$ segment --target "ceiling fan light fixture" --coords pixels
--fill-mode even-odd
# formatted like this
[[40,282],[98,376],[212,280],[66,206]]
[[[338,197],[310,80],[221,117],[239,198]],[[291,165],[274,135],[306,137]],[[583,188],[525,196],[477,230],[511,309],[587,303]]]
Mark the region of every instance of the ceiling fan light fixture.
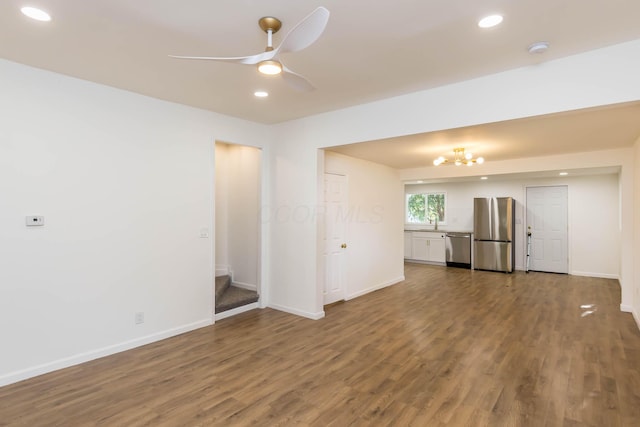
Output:
[[222,61],[239,64],[256,66],[259,73],[267,75],[274,75],[285,74],[284,82],[298,91],[311,91],[315,88],[306,78],[284,66],[279,60],[279,54],[301,51],[317,41],[324,31],[328,22],[330,14],[326,8],[320,6],[295,25],[285,36],[277,47],[273,47],[273,34],[279,31],[281,27],[281,21],[274,17],[266,16],[259,19],[258,26],[267,34],[267,45],[265,51],[253,55],[226,57],[170,55],[168,56],[176,59]]
[[276,75],[282,73],[282,66],[280,62],[272,60],[266,60],[258,63],[257,67],[259,72],[263,74],[270,75]]

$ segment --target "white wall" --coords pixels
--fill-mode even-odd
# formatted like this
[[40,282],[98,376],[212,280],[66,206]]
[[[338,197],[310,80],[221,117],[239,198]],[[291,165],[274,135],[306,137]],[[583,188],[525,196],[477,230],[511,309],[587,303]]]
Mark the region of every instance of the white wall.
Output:
[[[0,335],[4,349],[0,354],[0,385],[210,323],[214,248],[212,239],[199,239],[200,228],[213,226],[213,176],[214,140],[265,147],[263,199],[264,273],[272,307],[313,318],[322,317],[322,300],[317,275],[317,228],[318,174],[322,172],[317,149],[337,145],[616,103],[640,100],[640,39],[533,66],[268,127],[157,100],[0,60]],[[621,274],[623,305],[634,305],[633,276],[634,249],[638,244],[633,235],[634,165],[632,156],[624,160],[621,172]],[[47,224],[41,229],[26,229],[24,215],[43,214]],[[144,310],[147,319],[143,325],[133,325],[133,314]],[[388,257],[402,257],[402,249],[389,248]]]
[[234,282],[250,289],[257,290],[259,281],[260,231],[261,188],[260,183],[261,172],[260,161],[261,152],[257,148],[217,142],[216,147],[216,272],[226,270],[232,273]]
[[229,274],[230,266],[228,243],[229,239],[228,215],[229,183],[229,178],[228,167],[229,163],[228,154],[228,144],[217,142],[215,144],[215,202],[214,206],[215,226],[214,232],[215,248],[215,275],[218,276]]
[[[640,99],[640,85],[636,84],[640,71],[640,39],[598,50],[446,86],[318,115],[273,126],[280,140],[274,145],[270,163],[273,168],[270,178],[274,189],[270,202],[271,212],[291,206],[313,209],[317,202],[318,148],[478,124],[591,107]],[[321,299],[317,291],[320,285],[317,281],[317,233],[315,221],[281,220],[271,228],[269,251],[272,258],[287,259],[287,268],[274,264],[270,277],[273,303],[309,317],[321,316]],[[622,285],[623,305],[630,301],[630,287],[633,280],[633,208],[627,200],[633,200],[632,162],[625,159],[621,174],[623,199],[621,230]],[[594,158],[589,167],[602,166],[610,162],[605,158]],[[542,166],[533,159],[528,161],[530,169]],[[388,251],[391,258],[399,255]]]
[[267,226],[269,243],[267,248],[269,263],[269,307],[313,319],[321,319],[324,315],[322,304],[322,291],[317,281],[317,236],[318,200],[317,195],[319,162],[317,148],[310,149],[303,136],[302,139],[280,140],[271,146],[268,155],[270,168],[268,174],[271,185],[270,202],[264,205],[262,211],[262,224]]
[[404,211],[402,207],[403,193],[403,186],[395,170],[378,164],[330,152],[325,152],[324,172],[348,176],[348,180],[347,263],[347,280],[346,299],[350,299],[404,280],[403,239],[403,223]]
[[[263,144],[271,131],[263,126],[122,91],[0,60],[0,253],[0,385],[132,347],[212,323],[213,241],[199,237],[200,229],[213,227],[213,143],[216,138],[254,144]],[[44,227],[25,227],[25,215],[44,215]],[[145,312],[145,323],[134,325],[135,312]]]
[[565,179],[568,185],[569,211],[569,256],[570,274],[588,276],[620,279],[622,275],[620,259],[621,252],[620,211],[620,202],[619,179],[618,175],[597,175]]
[[620,278],[620,261],[619,194],[617,174],[604,174],[600,175],[571,176],[554,179],[523,179],[513,178],[501,181],[497,176],[485,181],[460,182],[435,184],[405,185],[406,194],[430,191],[445,191],[447,195],[447,216],[449,221],[440,228],[452,231],[473,231],[473,197],[513,197],[516,201],[516,252],[515,269],[524,270],[526,266],[526,239],[525,235],[526,213],[526,188],[535,186],[564,185],[568,187],[568,216],[569,274],[611,278]]
[[[634,215],[634,226],[633,230],[634,244],[633,260],[634,278],[632,289],[631,307],[628,311],[632,312],[638,326],[640,329],[640,215]],[[640,212],[640,137],[634,145],[634,160],[635,168],[634,181],[635,185],[634,190],[634,212]]]

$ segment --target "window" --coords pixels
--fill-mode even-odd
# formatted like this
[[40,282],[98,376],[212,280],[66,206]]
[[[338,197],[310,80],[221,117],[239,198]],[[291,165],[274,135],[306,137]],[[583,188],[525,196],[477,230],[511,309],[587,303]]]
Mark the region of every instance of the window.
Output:
[[406,219],[407,223],[422,224],[439,222],[438,223],[443,225],[446,221],[446,193],[442,192],[435,192],[433,193],[407,194],[406,199]]

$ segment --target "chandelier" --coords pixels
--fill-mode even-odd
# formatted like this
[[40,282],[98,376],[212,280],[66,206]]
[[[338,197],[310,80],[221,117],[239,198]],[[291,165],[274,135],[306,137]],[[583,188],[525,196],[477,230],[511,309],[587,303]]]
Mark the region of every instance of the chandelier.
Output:
[[445,157],[441,156],[434,160],[433,163],[436,167],[442,164],[452,163],[458,166],[463,165],[471,166],[475,163],[480,164],[484,163],[484,158],[480,157],[474,158],[472,152],[465,152],[465,148],[454,148],[453,150],[454,156],[453,160],[446,159]]

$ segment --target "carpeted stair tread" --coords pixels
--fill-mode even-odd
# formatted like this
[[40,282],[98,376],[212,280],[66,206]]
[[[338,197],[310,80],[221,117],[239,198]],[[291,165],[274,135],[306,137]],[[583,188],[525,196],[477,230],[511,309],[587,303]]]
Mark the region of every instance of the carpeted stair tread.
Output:
[[215,277],[215,301],[219,301],[222,297],[222,296],[231,284],[231,277],[228,275],[219,276]]
[[219,313],[225,311],[245,305],[253,303],[258,301],[259,297],[257,292],[244,289],[231,285],[230,285],[218,300],[216,297],[216,302],[215,313]]

